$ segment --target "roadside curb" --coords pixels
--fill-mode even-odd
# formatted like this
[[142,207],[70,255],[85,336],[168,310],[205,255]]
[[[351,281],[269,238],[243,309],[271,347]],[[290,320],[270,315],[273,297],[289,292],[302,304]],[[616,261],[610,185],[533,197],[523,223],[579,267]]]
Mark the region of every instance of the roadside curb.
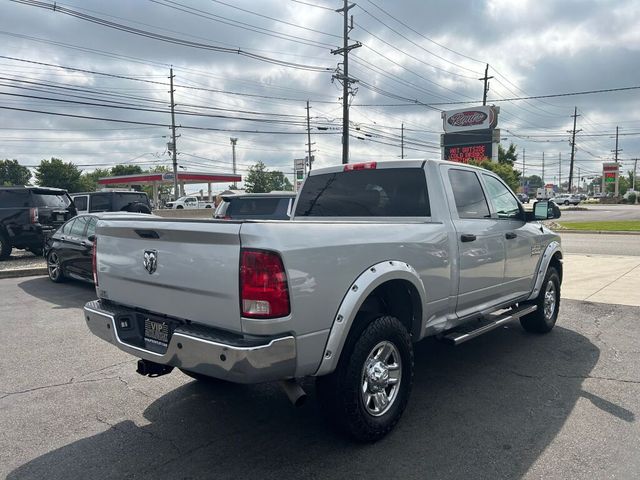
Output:
[[30,276],[38,276],[47,275],[48,273],[47,267],[31,267],[33,268],[14,269],[4,270],[0,270],[0,279],[11,278],[23,277]]
[[560,235],[564,233],[591,234],[602,234],[623,235],[640,235],[640,231],[608,231],[590,230],[586,230],[558,229],[553,231]]

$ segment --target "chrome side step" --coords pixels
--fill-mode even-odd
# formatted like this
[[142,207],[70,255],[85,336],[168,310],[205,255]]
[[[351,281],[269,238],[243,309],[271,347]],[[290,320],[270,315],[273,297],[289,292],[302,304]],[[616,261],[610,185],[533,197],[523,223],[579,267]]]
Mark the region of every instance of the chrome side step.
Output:
[[529,305],[510,310],[503,314],[499,315],[494,318],[490,317],[486,318],[491,322],[471,330],[456,330],[444,335],[442,338],[456,346],[499,327],[511,321],[533,312],[538,309],[536,305]]

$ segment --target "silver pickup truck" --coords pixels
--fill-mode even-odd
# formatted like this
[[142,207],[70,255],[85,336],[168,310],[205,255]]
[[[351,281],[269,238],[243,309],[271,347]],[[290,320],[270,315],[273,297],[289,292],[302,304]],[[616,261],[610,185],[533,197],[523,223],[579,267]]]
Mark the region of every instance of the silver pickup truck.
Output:
[[152,377],[169,373],[175,366],[194,378],[247,383],[279,380],[294,404],[305,395],[296,379],[315,375],[318,397],[332,422],[361,441],[375,441],[390,431],[399,420],[410,396],[414,366],[412,344],[430,335],[457,345],[517,318],[527,332],[544,333],[551,331],[558,315],[562,269],[561,239],[538,221],[560,216],[554,203],[537,202],[532,211],[525,211],[510,189],[492,172],[455,163],[429,160],[350,164],[315,170],[307,178],[295,204],[291,221],[243,221],[162,219],[157,217],[131,220],[105,218],[98,223],[94,263],[98,300],[88,303],[83,310],[88,327],[96,335],[138,358],[138,372]]

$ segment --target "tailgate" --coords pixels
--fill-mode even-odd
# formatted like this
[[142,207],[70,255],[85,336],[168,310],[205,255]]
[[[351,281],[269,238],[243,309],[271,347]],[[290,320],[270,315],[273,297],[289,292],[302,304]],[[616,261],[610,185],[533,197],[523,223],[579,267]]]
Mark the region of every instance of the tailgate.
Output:
[[[222,222],[202,222],[194,221],[161,219],[157,218],[129,220],[104,219],[99,221],[97,228],[97,266],[100,297],[120,304],[199,323],[209,326],[240,332],[239,286],[240,223]],[[152,266],[154,255],[156,264]]]

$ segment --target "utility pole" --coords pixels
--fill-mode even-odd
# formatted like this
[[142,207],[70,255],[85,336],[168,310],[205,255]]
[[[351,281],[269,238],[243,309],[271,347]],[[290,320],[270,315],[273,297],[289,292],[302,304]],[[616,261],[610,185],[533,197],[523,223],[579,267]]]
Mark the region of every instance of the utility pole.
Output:
[[486,105],[486,99],[489,88],[488,80],[494,78],[493,76],[488,76],[488,74],[489,64],[486,64],[485,72],[484,77],[479,78],[478,80],[483,80],[484,82],[483,97],[483,106]]
[[170,69],[170,92],[171,108],[171,118],[172,140],[171,144],[173,168],[174,184],[174,190],[175,200],[179,197],[178,183],[177,160],[176,128],[175,123],[175,111],[173,80],[174,77],[172,67]]
[[312,168],[312,160],[313,162],[312,153],[311,146],[312,146],[310,134],[310,107],[308,99],[306,103],[307,119],[307,134],[308,140],[307,144],[308,148],[308,158],[306,163],[305,161],[305,177],[306,175],[306,167],[308,162],[309,172]]
[[[236,145],[238,138],[231,137],[230,140],[232,147],[232,156],[233,174],[236,175]],[[234,189],[238,188],[237,187],[235,180],[233,184],[233,189]]]
[[559,152],[558,157],[559,164],[558,183],[559,191],[562,192],[562,187],[561,172],[562,168],[561,163],[562,161],[561,152]]
[[635,190],[636,180],[636,175],[638,159],[636,158],[634,161],[634,166],[632,184],[632,190],[636,191]]
[[572,115],[573,119],[574,119],[573,124],[573,130],[568,133],[572,133],[571,148],[570,168],[569,177],[568,193],[572,193],[573,171],[574,166],[575,148],[575,136],[577,132],[582,130],[576,130],[576,121],[578,116],[577,111],[577,105],[574,109],[574,115]]
[[526,152],[524,147],[523,149],[523,153],[522,170],[522,184],[524,188],[525,180],[525,156]]
[[[623,150],[619,148],[618,147],[619,132],[619,128],[620,127],[616,126],[615,147],[615,149],[611,151],[614,153],[614,160],[617,165],[618,162],[618,154]],[[618,168],[618,173],[616,177],[614,196],[618,198],[619,190],[619,170]]]
[[404,125],[402,122],[401,127],[401,159],[404,159]]
[[354,4],[348,5],[348,0],[344,0],[344,4],[343,8],[335,10],[337,12],[343,12],[344,19],[343,26],[343,48],[335,49],[330,52],[335,55],[339,54],[343,55],[343,73],[341,74],[338,66],[338,71],[332,78],[342,82],[343,88],[343,95],[342,99],[343,105],[343,117],[342,140],[343,147],[342,156],[342,163],[347,164],[349,160],[349,96],[351,92],[350,85],[357,81],[350,78],[348,70],[348,55],[351,50],[362,45],[359,41],[349,46],[349,33],[353,28],[353,17],[352,15],[350,25],[348,11],[356,5]]
[[615,149],[611,151],[614,153],[614,160],[617,164],[618,160],[618,153],[623,151],[623,150],[618,148],[619,131],[619,127],[617,125],[616,128],[615,145]]
[[543,151],[542,156],[542,180],[543,184],[545,183],[544,179],[545,175],[545,154]]

